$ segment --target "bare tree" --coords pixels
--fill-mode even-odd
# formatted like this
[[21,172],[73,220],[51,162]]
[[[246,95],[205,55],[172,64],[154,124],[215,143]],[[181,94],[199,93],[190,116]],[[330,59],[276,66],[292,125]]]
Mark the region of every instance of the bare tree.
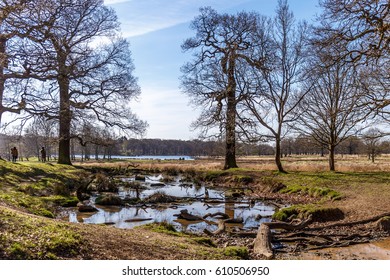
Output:
[[41,147],[45,147],[46,152],[48,161],[54,153],[53,149],[58,142],[57,136],[59,131],[57,131],[58,125],[57,120],[53,119],[47,119],[41,116],[34,116],[27,126],[24,130],[23,140],[25,144],[26,148],[25,154],[28,156],[35,155],[40,160],[40,152]]
[[356,69],[352,65],[341,62],[328,64],[328,62],[319,52],[316,60],[312,57],[313,63],[312,67],[308,69],[310,76],[309,83],[310,91],[300,105],[299,122],[302,126],[299,130],[311,136],[321,145],[326,146],[329,152],[329,170],[335,171],[335,149],[339,144],[350,136],[357,133],[368,114],[366,109],[363,105],[366,101],[366,97],[363,90],[361,89]]
[[[258,87],[257,94],[245,100],[245,103],[250,113],[258,124],[256,134],[264,135],[260,128],[263,127],[268,132],[265,136],[275,142],[275,161],[279,171],[284,172],[281,160],[282,155],[281,150],[281,142],[287,130],[287,125],[295,120],[295,112],[299,103],[310,88],[302,89],[301,86],[304,80],[304,73],[306,40],[306,35],[308,31],[306,23],[296,24],[294,18],[293,14],[290,10],[286,0],[279,0],[276,12],[271,28],[272,44],[260,44],[260,49],[259,53],[268,53],[266,67],[260,67],[251,61],[248,62],[258,70]],[[264,36],[263,34],[256,39],[264,42]],[[272,48],[271,50],[263,49],[264,48]]]
[[362,135],[362,138],[365,145],[368,156],[368,157],[372,162],[373,163],[375,162],[375,158],[381,153],[381,149],[380,144],[381,144],[381,140],[386,134],[377,128],[370,128],[367,132]]
[[196,35],[192,38],[187,39],[182,46],[183,51],[193,51],[194,60],[182,67],[182,88],[189,96],[194,104],[204,109],[201,115],[194,125],[205,129],[206,133],[214,127],[218,127],[225,138],[225,160],[224,169],[237,167],[236,158],[237,106],[245,98],[247,93],[240,90],[237,77],[241,68],[248,58],[248,51],[258,43],[253,40],[253,35],[258,29],[260,19],[258,14],[242,12],[235,15],[219,14],[213,9],[208,7],[200,9],[200,14],[192,23],[191,28],[196,31]]
[[70,155],[71,123],[73,119],[78,117],[80,111],[85,111],[83,115],[95,118],[109,127],[115,127],[140,133],[145,130],[146,124],[138,119],[129,109],[129,100],[139,95],[140,90],[132,73],[134,69],[127,41],[118,37],[119,24],[113,10],[106,7],[101,0],[69,1],[51,0],[49,1],[36,1],[29,3],[27,13],[22,13],[13,22],[25,39],[23,44],[18,45],[19,63],[13,70],[27,72],[29,76],[36,79],[31,85],[35,90],[29,90],[24,96],[27,104],[25,110],[32,114],[39,114],[49,118],[55,118],[59,120],[59,152],[58,163],[71,164]]

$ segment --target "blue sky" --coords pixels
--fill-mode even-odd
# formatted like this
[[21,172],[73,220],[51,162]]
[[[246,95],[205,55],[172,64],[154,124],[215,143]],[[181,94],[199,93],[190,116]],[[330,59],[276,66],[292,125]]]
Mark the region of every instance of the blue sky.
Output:
[[[199,14],[199,8],[203,6],[210,6],[220,12],[235,13],[239,11],[255,11],[264,15],[273,16],[278,0],[272,0],[128,0],[105,0],[104,2],[115,10],[121,23],[122,34],[130,42],[132,54],[135,66],[135,75],[138,77],[142,92],[138,102],[132,104],[133,111],[142,119],[149,123],[149,129],[144,137],[149,138],[174,139],[189,140],[197,137],[197,131],[190,131],[190,125],[197,117],[200,111],[190,105],[188,97],[179,90],[180,67],[190,59],[189,55],[183,53],[180,47],[184,40],[194,35],[188,26],[193,18]],[[314,20],[315,14],[319,12],[317,0],[288,0],[290,7],[297,19],[304,19],[310,22]]]

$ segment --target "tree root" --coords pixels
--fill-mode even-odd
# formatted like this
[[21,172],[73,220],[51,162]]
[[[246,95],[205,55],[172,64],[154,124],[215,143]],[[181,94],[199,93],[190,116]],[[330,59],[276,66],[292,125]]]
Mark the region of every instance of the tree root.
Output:
[[378,220],[387,216],[389,216],[390,218],[390,212],[387,212],[373,217],[361,220],[348,222],[339,222],[323,226],[307,229],[313,231],[321,230],[326,228],[339,227],[352,226],[360,224],[366,224],[372,222],[378,221]]
[[[275,242],[296,243],[293,252],[301,250],[315,250],[336,247],[342,247],[369,242],[373,237],[373,233],[366,229],[362,232],[359,227],[359,233],[341,233],[337,231],[328,232],[329,229],[340,227],[348,227],[375,222],[385,217],[390,216],[390,213],[383,213],[383,214],[362,220],[347,222],[339,222],[318,227],[306,228],[312,221],[311,217],[299,223],[270,222],[261,224],[254,243],[254,253],[266,259],[271,259],[274,257],[274,253],[272,249],[271,242]],[[271,229],[281,229],[285,230],[284,232],[275,233],[271,234]],[[286,233],[285,231],[295,231]]]

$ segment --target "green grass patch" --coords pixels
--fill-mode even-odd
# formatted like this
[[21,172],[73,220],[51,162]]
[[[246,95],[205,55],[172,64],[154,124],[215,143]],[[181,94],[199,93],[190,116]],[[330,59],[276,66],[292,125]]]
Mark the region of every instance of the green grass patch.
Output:
[[299,204],[277,210],[272,217],[277,220],[286,221],[292,220],[294,218],[303,219],[307,219],[311,214],[313,221],[322,222],[331,221],[335,221],[340,220],[344,218],[344,213],[340,209],[336,208],[327,207],[323,207],[311,204],[302,205]]
[[77,187],[77,182],[86,177],[87,172],[82,169],[79,169],[72,166],[37,162],[24,162],[12,163],[5,161],[0,161],[0,180],[1,184],[0,193],[0,200],[7,205],[14,207],[21,208],[31,213],[42,216],[53,218],[59,206],[68,207],[77,205],[78,201],[71,193],[75,191]]
[[243,184],[248,184],[253,182],[254,181],[253,177],[252,177],[248,175],[233,175],[232,180],[233,182]]
[[210,238],[204,237],[195,237],[191,239],[196,243],[210,247],[216,247],[216,246]]
[[224,249],[223,253],[225,256],[232,257],[238,260],[243,259],[249,259],[249,252],[247,247],[233,246],[229,246]]
[[216,180],[222,177],[229,175],[229,173],[228,171],[224,171],[216,170],[214,171],[208,171],[204,173],[201,177],[202,180],[207,182],[211,182]]
[[163,233],[176,236],[188,236],[188,235],[182,232],[178,232],[174,226],[168,222],[166,221],[162,221],[164,222],[156,223],[151,223],[146,225],[140,226],[143,228],[154,231],[154,232]]
[[338,192],[327,187],[313,187],[298,185],[293,184],[288,186],[287,186],[279,191],[281,193],[287,193],[291,194],[298,193],[302,195],[308,195],[312,197],[319,198],[326,198],[332,200],[339,200],[342,198],[342,194]]
[[77,197],[75,196],[66,196],[54,195],[56,196],[43,197],[41,198],[45,201],[54,205],[56,205],[64,207],[76,207],[79,201]]
[[53,220],[36,217],[20,213],[16,211],[6,209],[0,206],[0,216],[2,223],[0,229],[1,236],[0,241],[0,259],[64,259],[73,257],[79,254],[78,250],[83,240],[81,235],[72,230],[69,225]]

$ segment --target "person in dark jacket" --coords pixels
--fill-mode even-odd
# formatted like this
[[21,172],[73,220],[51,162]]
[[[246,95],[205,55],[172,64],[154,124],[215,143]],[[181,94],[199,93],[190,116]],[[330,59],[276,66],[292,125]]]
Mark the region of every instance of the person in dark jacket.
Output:
[[16,161],[18,157],[18,151],[16,147],[13,147],[11,150],[12,162],[16,162]]
[[41,156],[41,160],[42,162],[46,162],[46,151],[44,147],[42,147],[40,151]]

